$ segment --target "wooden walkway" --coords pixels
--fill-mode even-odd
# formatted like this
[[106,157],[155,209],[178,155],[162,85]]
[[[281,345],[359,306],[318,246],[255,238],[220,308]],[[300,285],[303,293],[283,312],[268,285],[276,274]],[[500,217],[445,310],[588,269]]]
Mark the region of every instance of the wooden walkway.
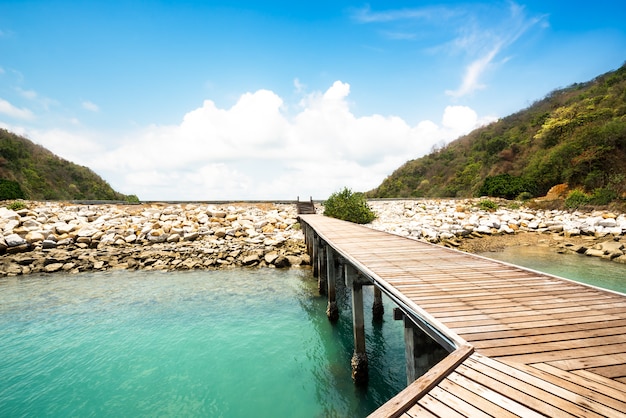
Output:
[[371,415],[374,417],[511,417],[515,416],[530,417],[626,417],[626,295],[600,289],[443,247],[393,235],[319,215],[301,215],[301,221],[306,234],[313,234],[388,294],[402,298],[406,307],[452,341],[454,352]]

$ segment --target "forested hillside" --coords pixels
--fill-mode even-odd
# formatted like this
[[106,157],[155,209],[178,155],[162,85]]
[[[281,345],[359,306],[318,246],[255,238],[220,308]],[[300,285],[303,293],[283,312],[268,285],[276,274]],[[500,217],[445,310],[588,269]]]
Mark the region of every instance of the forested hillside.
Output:
[[43,147],[38,145],[27,139],[0,128],[0,200],[20,198],[34,200],[126,200],[127,196],[113,190],[109,184],[88,168],[74,164],[55,155]]
[[379,187],[367,193],[367,197],[467,197],[485,195],[514,198],[521,194],[541,196],[556,184],[567,184],[570,190],[579,188],[581,192],[603,196],[608,199],[623,196],[626,191],[626,64],[619,69],[600,76],[588,82],[575,84],[555,91],[526,109],[477,130],[424,157],[408,161],[387,178]]

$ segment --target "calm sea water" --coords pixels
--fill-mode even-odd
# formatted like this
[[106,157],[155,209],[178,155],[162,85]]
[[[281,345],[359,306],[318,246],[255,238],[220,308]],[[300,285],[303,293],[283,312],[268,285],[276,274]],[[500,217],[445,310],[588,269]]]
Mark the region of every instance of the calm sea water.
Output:
[[[263,269],[207,272],[116,272],[37,276],[0,279],[0,417],[43,416],[96,416],[325,417],[357,417],[366,415],[406,386],[402,325],[391,318],[391,302],[387,301],[387,312],[383,324],[372,324],[371,315],[366,320],[371,382],[365,390],[355,387],[350,378],[350,360],[353,345],[348,293],[339,289],[341,316],[338,325],[331,325],[325,316],[326,300],[318,295],[315,281],[308,270],[278,270]],[[368,291],[366,306],[371,306],[371,296]]]
[[480,255],[533,269],[588,284],[620,292],[626,294],[626,265],[579,254],[559,254],[553,248],[545,247],[520,246],[506,247],[503,251],[482,253]]
[[[341,287],[337,290],[341,314],[338,324],[332,326],[325,316],[326,300],[318,295],[316,283],[308,270],[247,270],[203,272],[119,272],[34,276],[0,279],[0,417],[45,416],[116,416],[307,417],[358,417],[367,415],[406,386],[402,322],[392,321],[392,304],[387,298],[384,323],[372,323],[370,309],[366,310],[367,345],[370,364],[370,383],[367,388],[355,388],[350,377],[350,359],[353,347],[349,293]],[[552,249],[512,246],[504,251],[482,255],[626,293],[626,266],[583,256],[556,254]],[[372,303],[371,288],[366,288],[365,298],[368,308]]]

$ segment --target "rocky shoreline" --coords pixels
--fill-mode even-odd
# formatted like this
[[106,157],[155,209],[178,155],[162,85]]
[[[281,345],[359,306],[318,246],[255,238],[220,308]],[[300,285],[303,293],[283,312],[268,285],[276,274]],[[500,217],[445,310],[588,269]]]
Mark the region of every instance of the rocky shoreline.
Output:
[[[137,205],[107,204],[82,205],[58,202],[24,202],[25,208],[17,210],[0,207],[0,276],[15,276],[36,273],[99,271],[115,269],[170,270],[215,269],[245,267],[283,268],[310,264],[298,222],[295,204],[278,203],[186,204],[141,204]],[[589,212],[545,211],[503,205],[495,211],[480,210],[478,199],[461,200],[436,200],[370,201],[370,205],[379,217],[369,227],[470,252],[494,251],[509,245],[549,245],[561,252],[577,252],[626,264],[626,215],[603,211]],[[318,213],[324,209],[318,204]]]
[[591,211],[535,210],[513,204],[509,201],[496,201],[499,205],[498,209],[491,211],[480,208],[481,199],[445,200],[395,200],[370,201],[369,205],[377,213],[378,218],[370,224],[372,228],[415,239],[419,239],[469,252],[477,253],[500,250],[506,246],[523,245],[541,245],[554,247],[556,251],[563,253],[578,253],[626,264],[626,214],[618,214],[607,211]]
[[304,245],[302,232],[299,227],[295,205],[283,204],[230,204],[226,205],[168,204],[121,205],[117,204],[81,205],[55,202],[26,202],[26,208],[15,211],[0,207],[0,276],[13,276],[34,273],[97,271],[114,269],[175,270],[210,269],[265,266],[279,268],[310,264],[310,259]]

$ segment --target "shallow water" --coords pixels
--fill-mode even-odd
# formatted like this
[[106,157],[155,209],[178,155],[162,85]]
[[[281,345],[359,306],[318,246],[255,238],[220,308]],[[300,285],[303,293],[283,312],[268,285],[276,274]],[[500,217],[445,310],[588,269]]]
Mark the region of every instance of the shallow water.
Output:
[[[402,323],[392,320],[392,303],[385,298],[386,312],[383,324],[372,322],[370,309],[366,309],[367,346],[370,365],[370,383],[365,390],[354,386],[350,377],[350,359],[353,348],[349,292],[339,286],[337,293],[341,313],[339,322],[332,326],[325,316],[326,300],[317,294],[317,285],[309,270],[247,270],[161,273],[123,271],[74,275],[50,275],[0,279],[0,416],[92,416],[331,417],[364,417],[403,388],[406,382]],[[482,255],[626,293],[626,266],[585,256],[555,253],[553,249],[538,247],[510,247],[501,252],[486,253]],[[372,304],[371,288],[365,287],[365,307]]]
[[[316,283],[308,270],[279,270],[262,269],[201,272],[117,272],[38,276],[0,279],[0,416],[131,416],[292,417],[365,416],[404,387],[406,382],[402,325],[391,318],[391,302],[386,299],[387,311],[383,324],[373,324],[367,309],[366,327],[371,382],[366,389],[355,388],[351,380],[352,331],[349,294],[340,287],[338,291],[341,313],[339,324],[332,326],[325,316],[326,300],[317,294]],[[366,293],[366,306],[371,306],[372,295]]]
[[513,246],[506,248],[502,251],[481,253],[480,255],[498,260],[563,277],[580,282],[620,292],[626,294],[626,264],[619,263],[579,254],[560,254],[553,248],[537,246]]

